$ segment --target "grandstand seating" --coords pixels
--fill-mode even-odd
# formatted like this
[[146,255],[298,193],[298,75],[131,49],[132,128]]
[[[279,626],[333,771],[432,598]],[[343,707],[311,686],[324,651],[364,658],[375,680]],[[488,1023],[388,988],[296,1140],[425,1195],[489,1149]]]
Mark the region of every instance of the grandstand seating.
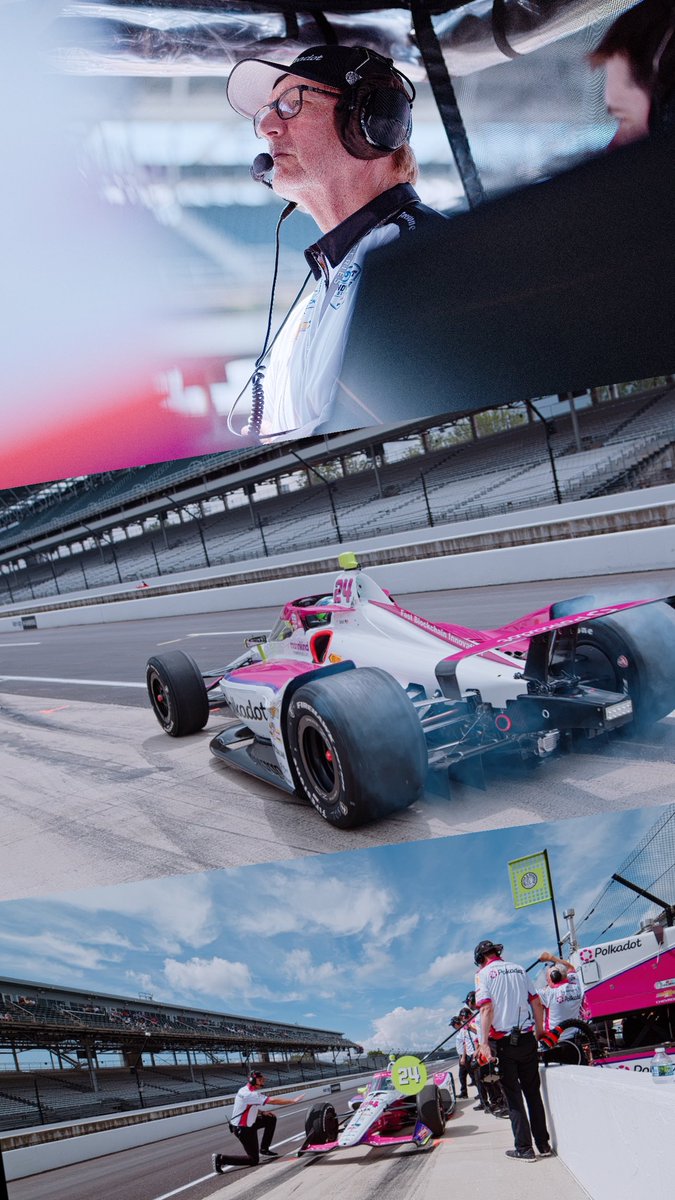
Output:
[[[329,489],[315,477],[311,486],[212,513],[200,520],[201,536],[195,520],[187,519],[116,542],[111,545],[72,554],[50,565],[31,560],[29,568],[0,574],[0,597],[22,601],[55,594],[54,571],[61,592],[118,585],[120,573],[127,582],[194,569],[215,565],[336,542],[334,506],[342,539],[398,532],[427,525],[431,507],[434,523],[474,518],[550,502],[554,498],[552,474],[542,425],[538,421],[501,433],[382,463],[376,472],[370,463],[356,473],[334,479]],[[570,417],[558,418],[550,439],[562,499],[574,500],[608,491],[643,463],[651,463],[675,440],[672,413],[675,397],[672,389],[662,389],[585,409],[579,415],[581,450],[576,447]],[[204,475],[224,471],[222,493],[238,486],[232,467],[242,461],[241,452],[218,454],[105,475],[95,487],[90,480],[52,506],[27,512],[20,524],[0,531],[0,550],[21,540],[24,544],[75,521],[90,520],[104,512],[119,511],[119,526],[125,525],[124,509],[137,500],[171,494],[182,485],[198,486]],[[254,462],[260,451],[252,447],[244,457]]]

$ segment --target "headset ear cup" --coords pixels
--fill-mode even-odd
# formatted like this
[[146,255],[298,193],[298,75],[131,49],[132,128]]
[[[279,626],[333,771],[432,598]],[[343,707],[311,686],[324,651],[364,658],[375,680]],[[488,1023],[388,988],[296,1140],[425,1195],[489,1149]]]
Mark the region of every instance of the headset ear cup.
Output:
[[350,89],[337,104],[336,111],[341,141],[351,155],[360,159],[373,159],[393,154],[408,140],[412,126],[411,103],[405,93],[396,87],[374,86],[372,82],[363,82]]

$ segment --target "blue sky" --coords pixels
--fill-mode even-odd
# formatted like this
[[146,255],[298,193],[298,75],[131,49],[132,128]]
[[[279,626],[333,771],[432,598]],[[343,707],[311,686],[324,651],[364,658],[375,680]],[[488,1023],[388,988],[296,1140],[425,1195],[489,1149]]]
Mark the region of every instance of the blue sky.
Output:
[[512,905],[506,861],[548,848],[561,923],[563,909],[572,905],[580,919],[607,879],[662,811],[650,808],[576,820],[547,823],[361,851],[86,890],[0,904],[0,975],[133,996],[150,991],[155,999],[340,1030],[359,1043],[385,1050],[430,1048],[447,1035],[447,1022],[473,984],[472,947],[485,936],[505,942],[505,955],[527,965],[544,949],[555,950],[551,907],[546,902],[517,912]]

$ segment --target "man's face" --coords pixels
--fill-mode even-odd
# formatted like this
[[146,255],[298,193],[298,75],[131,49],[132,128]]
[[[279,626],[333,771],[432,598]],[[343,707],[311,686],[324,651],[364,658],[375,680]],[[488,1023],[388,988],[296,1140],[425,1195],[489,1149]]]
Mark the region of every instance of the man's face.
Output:
[[616,54],[607,59],[605,66],[606,75],[605,86],[605,100],[609,114],[620,124],[610,146],[615,147],[646,137],[649,131],[648,122],[651,101],[648,92],[634,82],[627,57],[622,54]]
[[[326,95],[311,91],[303,91],[301,112],[289,119],[282,119],[276,110],[267,111],[259,123],[258,132],[267,142],[274,161],[273,188],[286,199],[293,200],[311,208],[312,197],[336,187],[343,173],[352,169],[354,160],[342,146],[335,125],[335,104],[341,93]],[[320,88],[321,92],[333,90],[292,75],[286,75],[277,83],[268,99],[268,103],[278,99],[284,92],[296,85]]]

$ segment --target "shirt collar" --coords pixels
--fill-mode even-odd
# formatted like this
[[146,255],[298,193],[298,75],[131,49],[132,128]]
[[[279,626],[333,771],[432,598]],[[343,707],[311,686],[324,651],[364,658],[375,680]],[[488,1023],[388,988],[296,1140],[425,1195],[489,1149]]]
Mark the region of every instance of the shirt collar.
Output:
[[410,183],[400,183],[382,193],[352,214],[332,230],[323,235],[318,241],[306,249],[305,256],[315,278],[320,280],[322,273],[327,275],[327,264],[334,267],[340,263],[348,252],[363,236],[401,211],[410,203],[419,201],[419,196]]

